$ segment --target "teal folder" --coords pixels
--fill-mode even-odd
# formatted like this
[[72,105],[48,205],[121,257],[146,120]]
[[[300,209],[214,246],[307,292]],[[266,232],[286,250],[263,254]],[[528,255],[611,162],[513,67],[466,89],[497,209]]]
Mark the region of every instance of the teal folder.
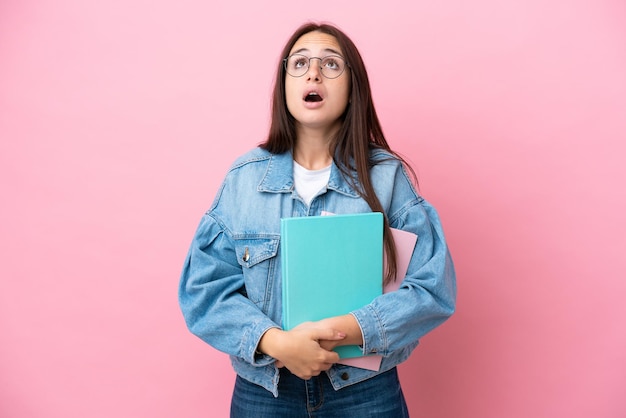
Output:
[[[362,213],[358,214],[288,218],[281,219],[281,251],[283,320],[283,329],[289,330],[306,321],[315,321],[334,316],[342,315],[365,306],[382,293],[383,265],[383,217],[381,213]],[[342,359],[362,356],[362,349],[357,346],[342,346],[335,349]]]

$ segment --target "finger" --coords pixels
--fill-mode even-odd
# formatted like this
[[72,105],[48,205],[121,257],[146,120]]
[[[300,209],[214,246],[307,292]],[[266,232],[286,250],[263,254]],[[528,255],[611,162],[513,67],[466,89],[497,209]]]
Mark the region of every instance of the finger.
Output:
[[327,361],[331,364],[337,363],[340,359],[340,358],[339,354],[333,351],[330,351],[330,357]]
[[322,348],[328,351],[332,350],[338,345],[336,340],[319,340],[318,343],[320,346]]
[[313,329],[312,331],[316,340],[331,340],[335,341],[344,339],[347,335],[345,333],[333,329],[325,328],[321,328],[319,329]]
[[340,358],[338,353],[337,353],[333,351],[326,351],[323,357],[319,360],[325,365],[329,365],[329,367],[338,362]]

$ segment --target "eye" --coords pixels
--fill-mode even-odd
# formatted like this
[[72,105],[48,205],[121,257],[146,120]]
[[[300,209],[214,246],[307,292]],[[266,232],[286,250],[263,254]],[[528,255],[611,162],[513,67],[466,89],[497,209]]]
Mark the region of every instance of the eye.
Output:
[[335,71],[341,69],[342,64],[339,58],[337,57],[332,56],[328,57],[325,57],[322,62],[322,66],[327,69]]
[[308,60],[305,56],[301,56],[295,55],[291,57],[290,62],[290,67],[294,69],[299,69],[304,68],[308,66]]

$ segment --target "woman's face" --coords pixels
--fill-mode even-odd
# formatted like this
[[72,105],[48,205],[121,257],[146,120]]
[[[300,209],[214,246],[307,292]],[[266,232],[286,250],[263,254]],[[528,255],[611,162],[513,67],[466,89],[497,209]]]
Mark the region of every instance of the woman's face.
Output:
[[[297,78],[286,73],[285,87],[287,107],[290,113],[295,119],[298,127],[323,131],[330,133],[338,128],[341,123],[339,119],[344,112],[349,101],[350,89],[350,75],[348,66],[337,78],[328,78],[323,75],[320,69],[321,59],[312,59],[307,73]],[[289,55],[296,53],[309,58],[313,57],[324,58],[331,55],[344,56],[335,37],[321,32],[314,31],[306,34],[299,38],[292,48]],[[331,61],[326,66],[331,68],[336,64]],[[306,59],[299,64],[306,63]]]

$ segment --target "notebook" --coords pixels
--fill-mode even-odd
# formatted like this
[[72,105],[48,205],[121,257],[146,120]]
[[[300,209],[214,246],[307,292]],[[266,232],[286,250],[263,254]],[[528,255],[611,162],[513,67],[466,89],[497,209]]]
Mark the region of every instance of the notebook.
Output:
[[[281,219],[281,251],[283,319],[283,329],[289,330],[303,322],[320,320],[329,317],[343,315],[367,305],[376,297],[382,294],[383,254],[383,215],[379,213],[360,213],[329,216],[316,216]],[[342,359],[359,357],[363,356],[362,349],[357,346],[341,346],[334,349]]]

